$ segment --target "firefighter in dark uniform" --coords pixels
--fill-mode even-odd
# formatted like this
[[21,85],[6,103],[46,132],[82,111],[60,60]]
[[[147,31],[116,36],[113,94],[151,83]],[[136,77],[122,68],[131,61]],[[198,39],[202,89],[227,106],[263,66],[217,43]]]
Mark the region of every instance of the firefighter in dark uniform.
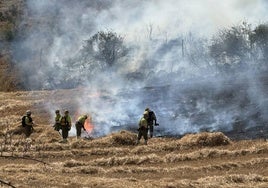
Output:
[[26,111],[26,116],[24,116],[25,119],[23,125],[25,129],[25,134],[26,138],[30,137],[30,136],[33,131],[33,125],[34,125],[31,115],[31,111],[29,110]]
[[148,113],[148,119],[147,119],[149,134],[150,138],[151,138],[153,137],[154,125],[156,126],[158,125],[156,116],[154,112],[147,107],[146,109],[145,107],[145,111],[149,112]]
[[64,117],[63,115],[60,119],[60,121],[62,132],[62,136],[63,140],[59,142],[62,143],[67,143],[68,133],[71,129],[71,118],[69,114],[69,112],[67,109],[64,113]]

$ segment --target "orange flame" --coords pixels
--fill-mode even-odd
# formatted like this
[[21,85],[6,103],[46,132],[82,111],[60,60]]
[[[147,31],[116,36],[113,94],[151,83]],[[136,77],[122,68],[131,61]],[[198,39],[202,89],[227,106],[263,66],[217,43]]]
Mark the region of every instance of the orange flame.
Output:
[[[92,123],[92,117],[88,115],[88,117],[85,121],[84,126],[88,134],[89,132],[89,134],[92,133],[93,129],[94,129],[94,125]],[[78,110],[75,114],[76,121],[78,118],[80,113],[79,112]]]
[[84,124],[84,126],[85,128],[88,133],[91,133],[93,131],[94,127],[92,123],[92,119],[89,115]]

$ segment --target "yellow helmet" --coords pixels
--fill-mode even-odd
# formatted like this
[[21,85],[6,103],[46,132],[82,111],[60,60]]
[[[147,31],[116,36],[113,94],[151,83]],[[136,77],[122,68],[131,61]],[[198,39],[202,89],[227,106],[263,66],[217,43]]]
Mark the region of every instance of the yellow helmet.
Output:
[[144,117],[148,117],[149,115],[148,111],[144,111],[143,115]]

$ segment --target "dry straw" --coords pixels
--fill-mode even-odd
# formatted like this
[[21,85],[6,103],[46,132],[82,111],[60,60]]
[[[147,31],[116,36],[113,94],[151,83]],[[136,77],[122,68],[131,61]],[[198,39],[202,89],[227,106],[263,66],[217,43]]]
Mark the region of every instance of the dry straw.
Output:
[[137,135],[128,131],[122,130],[122,131],[115,133],[113,133],[105,137],[98,139],[91,143],[93,144],[93,142],[95,146],[107,145],[108,146],[122,146],[135,145],[137,139]]
[[182,146],[190,146],[188,147],[197,146],[208,146],[212,147],[217,146],[227,145],[231,143],[231,140],[221,132],[217,132],[213,133],[203,132],[204,133],[192,134],[188,134],[181,138],[179,142]]

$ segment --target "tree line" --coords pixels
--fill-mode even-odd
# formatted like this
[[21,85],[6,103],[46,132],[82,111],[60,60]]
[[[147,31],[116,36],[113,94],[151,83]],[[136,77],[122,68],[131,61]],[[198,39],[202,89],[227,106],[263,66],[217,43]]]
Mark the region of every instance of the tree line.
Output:
[[[161,44],[155,52],[164,55],[170,51],[170,48],[177,48],[177,54],[182,49],[180,57],[186,59],[190,65],[201,66],[206,63],[206,67],[211,66],[216,68],[220,74],[226,74],[249,69],[259,69],[263,71],[267,71],[268,50],[268,24],[264,23],[260,24],[255,27],[245,22],[219,31],[210,39],[200,39],[191,34],[184,38],[179,37],[168,40]],[[85,40],[79,52],[72,57],[61,62],[64,66],[57,65],[56,63],[54,69],[44,69],[42,78],[34,81],[42,83],[33,84],[29,86],[31,79],[28,74],[21,72],[21,79],[20,84],[23,89],[40,89],[44,88],[43,83],[48,83],[46,89],[63,88],[72,88],[77,86],[88,80],[98,72],[114,71],[115,67],[123,66],[129,59],[131,53],[139,48],[138,45],[129,45],[122,36],[112,31],[99,31]],[[144,69],[151,69],[151,67],[163,62],[157,60],[147,66],[141,66],[135,73],[148,74]],[[21,47],[30,58],[36,58],[37,54],[31,54],[34,50]],[[18,34],[19,39],[14,36],[16,41],[23,40],[22,34]],[[143,61],[145,64],[150,61],[149,57],[145,57]],[[150,37],[151,44],[157,42]],[[37,69],[41,67],[33,66],[32,69]],[[46,64],[47,62],[40,61],[40,63]],[[141,76],[146,79],[146,74]],[[16,59],[16,61],[20,61],[22,59]],[[72,76],[68,77],[71,72]],[[10,42],[12,44],[13,38]],[[187,49],[183,49],[187,46]],[[38,70],[32,70],[33,72]],[[17,65],[21,64],[18,62]]]

